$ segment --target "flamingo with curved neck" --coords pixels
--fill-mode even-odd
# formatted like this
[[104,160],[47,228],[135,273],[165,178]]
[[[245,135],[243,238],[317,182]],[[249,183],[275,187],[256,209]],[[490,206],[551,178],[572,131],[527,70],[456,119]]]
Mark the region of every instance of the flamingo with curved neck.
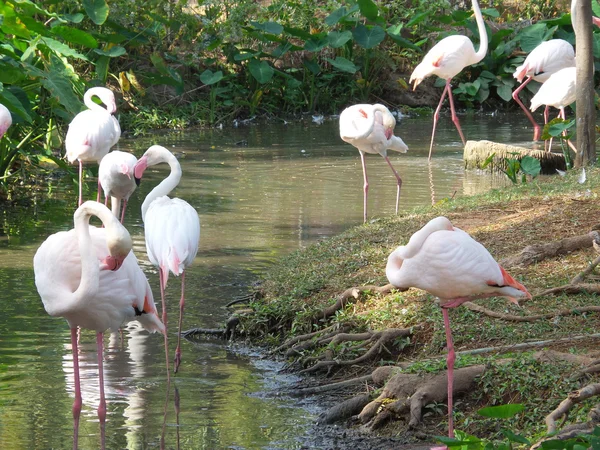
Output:
[[488,47],[487,33],[484,20],[477,0],[472,0],[472,8],[475,15],[480,41],[479,49],[475,52],[472,41],[465,36],[459,35],[448,36],[436,44],[426,55],[421,63],[416,67],[411,75],[409,83],[414,82],[413,91],[421,83],[423,79],[431,75],[435,75],[446,80],[445,87],[433,118],[433,125],[429,156],[431,160],[435,132],[440,110],[446,95],[448,95],[451,110],[452,120],[456,127],[464,146],[466,142],[457,115],[456,115],[450,83],[452,78],[469,65],[477,64],[485,57]]
[[[169,272],[176,276],[181,275],[181,294],[179,306],[178,338],[174,363],[174,373],[178,371],[181,360],[181,338],[182,320],[185,302],[185,271],[193,262],[197,254],[200,235],[200,222],[197,212],[189,203],[177,198],[170,198],[166,196],[179,184],[182,174],[181,167],[175,156],[164,147],[157,145],[152,145],[138,161],[134,169],[134,176],[138,183],[147,167],[163,163],[168,163],[171,173],[147,195],[142,205],[142,218],[144,223],[146,247],[148,256],[153,265],[159,269],[163,323],[167,326],[167,314],[165,298],[165,293]],[[165,351],[167,370],[169,375],[168,339],[165,332]]]
[[[46,311],[52,316],[65,318],[71,330],[74,372],[75,399],[73,405],[74,431],[74,448],[77,447],[79,420],[82,404],[77,345],[77,327],[96,330],[100,394],[98,413],[101,426],[102,447],[104,448],[106,402],[104,393],[103,354],[103,334],[106,329],[116,330],[125,321],[138,320],[146,330],[164,332],[164,326],[159,320],[150,287],[133,254],[131,237],[127,231],[104,205],[89,200],[81,205],[74,214],[74,229],[53,234],[42,243],[34,257],[34,273],[36,286]],[[105,228],[97,228],[89,225],[91,216],[97,216],[102,222]]]

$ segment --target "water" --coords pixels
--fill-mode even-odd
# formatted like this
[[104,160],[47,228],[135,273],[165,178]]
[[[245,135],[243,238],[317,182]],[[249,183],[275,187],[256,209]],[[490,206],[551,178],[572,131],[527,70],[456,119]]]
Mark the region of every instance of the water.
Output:
[[[329,120],[322,124],[275,124],[182,133],[161,133],[145,139],[122,139],[118,147],[140,156],[149,145],[160,142],[179,157],[185,174],[176,195],[189,201],[199,212],[202,228],[199,255],[186,276],[187,301],[184,328],[218,328],[229,315],[223,305],[247,290],[247,286],[282,255],[362,223],[362,171],[357,150],[339,140],[336,120]],[[73,387],[69,330],[66,321],[46,315],[33,282],[32,258],[37,248],[49,234],[71,227],[77,192],[66,178],[49,180],[49,187],[34,195],[31,206],[0,210],[0,449],[71,448]],[[182,343],[183,363],[168,396],[164,448],[203,449],[226,448],[298,448],[310,441],[310,426],[318,410],[312,405],[272,395],[294,380],[277,373],[278,364],[261,360],[251,353],[241,353],[216,340]],[[164,405],[167,396],[162,338],[129,326],[122,343],[116,334],[105,340],[105,379],[108,410],[106,429],[107,448],[147,449],[160,447]],[[389,155],[404,181],[400,209],[405,210],[448,197],[481,191],[506,183],[503,178],[463,171],[461,144],[448,116],[441,119],[432,165],[427,164],[431,118],[407,118],[395,129],[411,149],[404,155]],[[99,426],[97,421],[98,383],[94,333],[82,331],[80,360],[83,398],[79,443],[82,450],[99,448]],[[527,142],[532,133],[519,117],[477,114],[462,117],[464,134],[470,139],[486,139],[509,143]],[[167,165],[147,170],[141,186],[131,199],[125,222],[134,240],[134,249],[158,297],[158,277],[155,269],[147,263],[139,208],[144,195],[167,174]],[[395,178],[381,157],[369,154],[369,218],[393,214],[395,201]],[[168,311],[172,327],[177,316],[179,280],[171,277],[167,291]],[[95,197],[94,181],[88,180],[88,198]],[[175,409],[175,387],[179,397],[179,409]]]

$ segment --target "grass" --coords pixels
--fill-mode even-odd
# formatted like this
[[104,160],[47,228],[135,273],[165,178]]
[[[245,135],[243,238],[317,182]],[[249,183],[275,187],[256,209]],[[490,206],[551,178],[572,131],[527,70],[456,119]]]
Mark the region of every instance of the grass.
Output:
[[[265,297],[252,305],[255,313],[242,321],[243,327],[257,338],[274,345],[293,335],[314,331],[315,325],[309,319],[335,301],[335,297],[349,287],[369,284],[386,285],[385,266],[388,254],[397,246],[406,243],[411,235],[433,217],[444,215],[487,247],[497,260],[513,255],[528,245],[544,243],[585,233],[600,223],[600,204],[598,200],[600,169],[590,169],[584,186],[577,183],[578,171],[571,171],[565,178],[553,177],[492,191],[482,195],[442,201],[433,207],[420,207],[408,214],[378,219],[289,255],[264,275],[261,285]],[[457,426],[480,436],[492,437],[498,434],[497,426],[475,414],[479,407],[507,402],[522,402],[526,411],[507,423],[512,430],[529,436],[542,434],[545,416],[572,390],[581,385],[568,377],[575,369],[567,363],[545,364],[535,361],[530,353],[515,355],[512,363],[498,362],[504,355],[459,359],[458,366],[481,361],[492,364],[480,381],[478,391],[467,397],[458,409]],[[381,296],[374,294],[336,314],[333,320],[351,326],[351,332],[424,324],[400,353],[400,360],[415,361],[415,370],[444,370],[445,338],[441,312],[431,295],[416,289]],[[596,314],[580,314],[533,322],[514,323],[487,317],[463,307],[450,311],[456,350],[463,350],[595,333],[599,327]],[[508,271],[534,294],[567,283],[598,255],[590,248],[526,267],[513,268]],[[487,308],[516,315],[540,314],[585,305],[600,305],[600,297],[588,294],[539,297],[518,308],[503,299],[480,300]],[[585,353],[590,342],[575,344],[567,349],[572,352]],[[573,412],[570,421],[583,420],[588,408],[584,407]],[[348,346],[337,350],[355,356],[356,347]],[[437,424],[441,417],[434,415]]]

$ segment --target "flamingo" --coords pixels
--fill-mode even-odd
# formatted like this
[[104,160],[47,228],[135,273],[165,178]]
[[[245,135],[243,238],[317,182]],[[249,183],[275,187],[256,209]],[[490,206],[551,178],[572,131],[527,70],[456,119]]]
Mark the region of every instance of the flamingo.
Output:
[[[162,319],[166,328],[167,322],[167,316],[165,300],[165,291],[170,271],[176,276],[181,275],[181,295],[179,307],[178,338],[173,370],[177,373],[181,360],[181,351],[180,346],[182,319],[185,302],[185,269],[192,264],[197,253],[200,235],[200,221],[196,210],[186,201],[176,198],[171,198],[167,196],[178,184],[181,178],[182,172],[180,164],[174,155],[164,147],[157,145],[152,145],[138,161],[134,169],[134,175],[138,183],[147,167],[159,164],[164,162],[169,164],[171,171],[169,175],[147,195],[142,205],[142,219],[144,223],[146,248],[149,259],[153,265],[159,269],[159,276],[162,306]],[[167,375],[169,372],[168,343],[167,334],[165,333],[165,349],[167,368]]]
[[6,132],[8,128],[12,125],[12,117],[10,112],[7,107],[2,104],[0,104],[0,140]]
[[104,192],[106,206],[110,196],[111,200],[111,208],[114,215],[119,218],[121,202],[123,203],[122,212],[120,216],[121,223],[123,223],[128,200],[137,187],[133,174],[134,167],[137,162],[137,158],[133,155],[129,153],[115,150],[104,156],[100,162],[98,176],[101,185]]
[[396,123],[395,118],[385,106],[380,104],[357,104],[347,108],[340,114],[340,133],[341,139],[355,146],[360,152],[364,181],[364,222],[367,222],[367,211],[368,181],[365,160],[365,153],[380,154],[387,162],[397,180],[396,215],[398,212],[398,206],[402,179],[392,165],[387,155],[387,149],[404,153],[409,149],[401,138],[393,134]]
[[[74,429],[74,448],[77,448],[79,417],[82,405],[77,346],[77,326],[96,331],[97,352],[100,383],[100,403],[98,409],[98,415],[101,425],[102,445],[104,449],[104,426],[106,418],[106,402],[104,394],[103,363],[103,334],[106,329],[116,330],[123,322],[137,320],[150,332],[165,332],[165,328],[159,319],[150,287],[132,252],[132,240],[127,231],[104,205],[91,201],[82,204],[74,214],[74,229],[53,234],[42,243],[34,257],[34,274],[36,287],[48,314],[65,318],[70,326],[73,357],[75,396],[73,407]],[[92,215],[101,220],[105,228],[97,228],[88,224]]]
[[[78,113],[69,125],[65,141],[67,159],[71,164],[78,159],[79,165],[79,206],[82,202],[82,180],[83,162],[100,161],[119,140],[121,131],[118,121],[113,115],[116,111],[116,104],[113,92],[106,88],[100,87],[95,87],[85,91],[84,102],[89,109]],[[106,105],[106,109],[97,104],[91,99],[96,96]],[[97,201],[100,201],[100,180],[98,180],[98,190]]]
[[[551,106],[559,109],[559,117],[565,120],[565,108],[576,101],[576,67],[567,67],[556,72],[549,77],[547,81],[543,83],[538,91],[531,100],[531,112],[535,111],[541,105]],[[576,149],[569,139],[567,141],[568,145],[576,152]],[[565,129],[563,135],[567,134]]]
[[487,33],[482,15],[477,0],[472,0],[472,8],[476,19],[480,41],[479,50],[475,52],[473,44],[470,39],[462,35],[454,35],[446,37],[436,44],[426,55],[423,60],[414,70],[409,80],[409,84],[414,81],[413,91],[421,83],[423,79],[431,75],[435,75],[446,80],[445,87],[433,118],[433,124],[432,135],[429,153],[429,161],[431,157],[435,132],[441,106],[447,93],[450,102],[452,120],[458,131],[464,146],[466,142],[455,110],[450,82],[452,78],[462,71],[465,67],[476,64],[484,58],[487,52],[488,44]]
[[424,227],[412,235],[407,245],[398,247],[389,255],[386,268],[386,275],[391,284],[399,288],[418,287],[440,298],[447,340],[449,437],[454,437],[452,407],[453,370],[455,357],[449,320],[448,309],[456,307],[467,301],[486,297],[502,296],[517,304],[517,298],[532,298],[525,287],[514,279],[499,265],[485,248],[466,233],[453,225],[447,217],[438,217],[428,222]]

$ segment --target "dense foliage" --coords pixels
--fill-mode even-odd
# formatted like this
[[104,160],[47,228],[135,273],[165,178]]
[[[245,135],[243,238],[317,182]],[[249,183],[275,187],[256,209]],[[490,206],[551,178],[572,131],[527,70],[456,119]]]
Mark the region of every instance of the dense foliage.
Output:
[[[198,1],[118,0],[109,3],[105,0],[5,0],[0,2],[0,101],[11,110],[15,123],[0,144],[0,181],[2,185],[19,175],[22,161],[36,164],[48,157],[59,165],[65,126],[82,107],[83,92],[91,85],[109,85],[123,97],[120,107],[123,130],[135,133],[146,127],[182,128],[194,124],[215,124],[243,115],[313,112],[334,113],[352,101],[375,101],[386,95],[386,82],[392,73],[408,74],[432,43],[452,33],[468,31],[478,46],[477,28],[470,10],[460,9],[446,0],[418,0],[405,4],[375,2],[371,0],[327,1],[274,0],[269,2]],[[510,102],[515,82],[511,74],[527,53],[544,40],[557,36],[575,43],[569,15],[547,8],[546,2],[536,1],[508,9],[498,0],[493,8],[484,9],[490,41],[488,54],[482,62],[465,70],[455,82],[455,96],[465,106]],[[550,19],[523,26],[521,21],[514,28],[508,23],[528,16]],[[407,89],[406,76],[399,78],[395,89]]]

